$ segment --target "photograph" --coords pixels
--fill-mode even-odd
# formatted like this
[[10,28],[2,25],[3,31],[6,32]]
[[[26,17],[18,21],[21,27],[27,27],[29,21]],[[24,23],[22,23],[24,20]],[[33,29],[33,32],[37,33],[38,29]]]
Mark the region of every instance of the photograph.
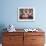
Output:
[[35,18],[35,14],[34,16],[35,13],[34,8],[28,7],[24,8],[26,7],[22,8],[24,7],[20,8],[18,8],[18,20],[21,21],[33,21]]

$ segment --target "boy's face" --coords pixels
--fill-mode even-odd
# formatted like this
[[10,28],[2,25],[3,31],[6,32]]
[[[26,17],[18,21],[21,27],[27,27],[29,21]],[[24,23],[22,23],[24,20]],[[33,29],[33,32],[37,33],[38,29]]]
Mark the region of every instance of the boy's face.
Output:
[[24,9],[23,11],[24,15],[25,13],[29,14],[29,10],[28,9]]

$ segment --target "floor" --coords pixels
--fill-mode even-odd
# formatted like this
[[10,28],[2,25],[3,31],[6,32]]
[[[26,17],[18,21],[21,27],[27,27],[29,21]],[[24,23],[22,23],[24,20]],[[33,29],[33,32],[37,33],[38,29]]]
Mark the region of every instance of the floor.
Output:
[[0,46],[2,46],[2,44],[0,44]]

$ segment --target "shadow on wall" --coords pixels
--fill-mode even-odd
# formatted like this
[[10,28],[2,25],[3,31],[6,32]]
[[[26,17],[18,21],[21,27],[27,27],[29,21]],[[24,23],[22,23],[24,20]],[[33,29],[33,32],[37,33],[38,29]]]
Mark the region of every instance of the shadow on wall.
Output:
[[7,27],[3,24],[0,24],[0,43],[2,43],[2,36],[4,35],[1,33],[7,31],[3,29]]

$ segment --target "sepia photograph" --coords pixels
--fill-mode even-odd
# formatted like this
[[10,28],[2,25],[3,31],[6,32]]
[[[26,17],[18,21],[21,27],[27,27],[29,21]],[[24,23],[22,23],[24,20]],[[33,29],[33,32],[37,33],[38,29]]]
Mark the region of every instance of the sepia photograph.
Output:
[[28,7],[24,8],[18,8],[18,20],[21,21],[34,21],[35,19],[35,13],[34,8]]

